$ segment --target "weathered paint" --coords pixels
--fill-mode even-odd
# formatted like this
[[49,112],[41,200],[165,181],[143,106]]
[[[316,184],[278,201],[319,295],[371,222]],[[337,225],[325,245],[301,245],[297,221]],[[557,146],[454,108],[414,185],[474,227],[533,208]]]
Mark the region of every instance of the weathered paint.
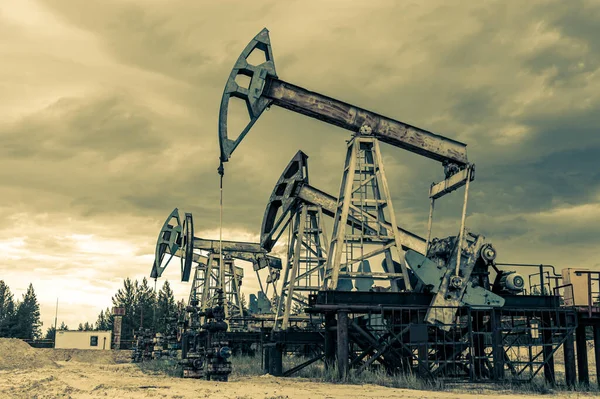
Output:
[[[55,348],[66,349],[77,349],[100,350],[111,350],[111,331],[62,331],[58,330],[56,335]],[[91,345],[92,337],[96,337],[96,346]]]

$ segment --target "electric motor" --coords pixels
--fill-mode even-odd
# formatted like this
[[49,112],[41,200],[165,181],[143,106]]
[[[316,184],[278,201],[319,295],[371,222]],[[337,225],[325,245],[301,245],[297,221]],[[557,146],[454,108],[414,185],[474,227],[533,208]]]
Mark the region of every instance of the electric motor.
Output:
[[513,271],[511,272],[506,272],[501,278],[499,283],[501,288],[505,291],[512,293],[519,293],[523,291],[525,286],[525,281],[523,277],[519,274]]

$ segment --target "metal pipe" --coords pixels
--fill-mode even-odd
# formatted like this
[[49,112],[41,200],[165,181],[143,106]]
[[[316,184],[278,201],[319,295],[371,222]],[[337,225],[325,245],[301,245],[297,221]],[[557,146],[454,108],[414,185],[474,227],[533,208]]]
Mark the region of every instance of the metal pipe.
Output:
[[56,347],[56,343],[57,329],[57,323],[58,305],[58,298],[57,296],[56,306],[55,315],[54,332],[54,347]]
[[544,282],[543,269],[543,265],[541,264],[539,265],[540,277],[540,295],[543,296],[544,294]]

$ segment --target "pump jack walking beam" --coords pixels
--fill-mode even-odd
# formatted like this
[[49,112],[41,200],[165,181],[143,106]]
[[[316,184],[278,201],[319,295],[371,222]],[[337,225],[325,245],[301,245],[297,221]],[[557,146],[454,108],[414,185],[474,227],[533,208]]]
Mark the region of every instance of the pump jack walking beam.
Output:
[[[154,278],[159,278],[173,257],[178,256],[181,260],[181,281],[185,282],[189,281],[192,266],[192,262],[197,262],[207,264],[207,258],[194,252],[194,249],[203,250],[212,253],[219,253],[219,241],[194,237],[194,226],[191,213],[186,213],[182,225],[178,210],[176,207],[164,223],[158,237],[155,256],[150,276]],[[252,262],[255,271],[265,268],[277,270],[282,270],[281,259],[270,255],[257,243],[230,241],[222,241],[222,249],[224,253],[236,259]],[[166,262],[162,260],[167,256],[169,256]]]
[[[221,103],[219,119],[219,137],[221,153],[221,162],[227,162],[231,155],[265,109],[274,105],[299,113],[357,133],[360,128],[366,125],[370,127],[373,135],[381,141],[447,164],[456,165],[455,171],[464,169],[468,163],[466,145],[462,143],[346,103],[300,87],[279,79],[276,72],[268,30],[265,28],[248,44],[236,62],[226,84]],[[229,100],[233,97],[244,100],[251,120],[237,138],[231,140],[228,135],[227,121]],[[248,57],[255,51],[263,52],[265,61],[259,65],[248,64]],[[235,80],[240,74],[251,78],[248,87],[240,86]]]

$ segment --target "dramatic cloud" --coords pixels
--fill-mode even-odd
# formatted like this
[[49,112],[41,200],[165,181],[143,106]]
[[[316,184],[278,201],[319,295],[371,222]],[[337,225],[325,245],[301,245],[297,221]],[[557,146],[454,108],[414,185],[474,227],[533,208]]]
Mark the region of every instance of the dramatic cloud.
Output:
[[[501,260],[587,267],[596,267],[600,185],[597,160],[600,156],[600,43],[596,35],[600,21],[600,5],[593,1],[493,1],[453,4],[442,1],[243,1],[75,0],[23,0],[0,5],[0,148],[1,166],[0,239],[2,278],[20,295],[32,281],[43,305],[45,328],[51,324],[56,296],[66,303],[59,314],[71,325],[93,320],[127,276],[138,279],[149,274],[158,230],[174,206],[194,214],[197,236],[218,238],[219,208],[217,119],[223,87],[234,62],[249,40],[265,26],[270,29],[276,66],[281,79],[467,143],[470,160],[478,166],[470,193],[468,227],[484,234],[497,246]],[[308,154],[312,185],[337,196],[349,132],[274,107],[262,116],[226,165],[224,185],[224,234],[227,239],[257,240],[265,205],[282,170],[299,148]],[[429,185],[443,177],[440,164],[383,144],[385,165],[399,223],[421,235],[426,231]],[[463,190],[443,199],[436,208],[435,235],[455,234],[459,226]],[[190,286],[183,283],[175,284],[177,296],[186,297]],[[178,280],[178,266],[171,266],[162,277]],[[247,293],[257,289],[257,283],[249,277],[243,284]],[[242,119],[232,115],[231,135]]]

